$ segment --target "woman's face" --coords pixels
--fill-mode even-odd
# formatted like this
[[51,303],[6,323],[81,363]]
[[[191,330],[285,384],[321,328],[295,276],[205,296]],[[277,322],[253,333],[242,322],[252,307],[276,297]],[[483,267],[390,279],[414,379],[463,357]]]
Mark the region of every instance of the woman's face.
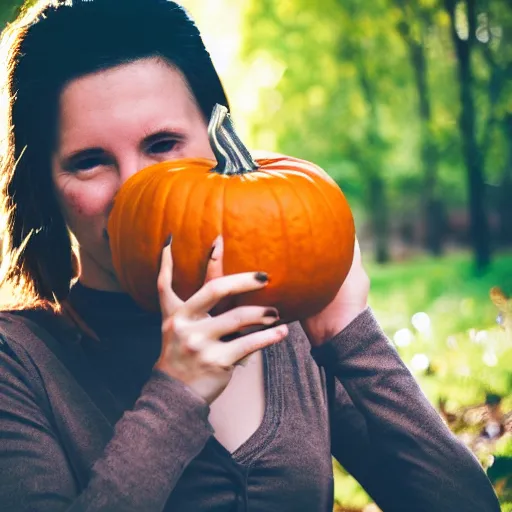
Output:
[[52,176],[58,200],[67,223],[78,241],[82,283],[93,288],[115,291],[120,290],[112,265],[107,233],[107,221],[114,197],[120,186],[132,175],[148,165],[163,161],[186,157],[213,157],[207,134],[207,124],[181,72],[157,58],[147,58],[74,79],[64,89],[60,98],[58,140],[52,159]]

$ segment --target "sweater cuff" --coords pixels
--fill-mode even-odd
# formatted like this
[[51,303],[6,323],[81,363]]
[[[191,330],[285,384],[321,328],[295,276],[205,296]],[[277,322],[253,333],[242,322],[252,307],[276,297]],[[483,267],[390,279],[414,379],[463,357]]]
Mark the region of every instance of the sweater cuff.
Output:
[[311,348],[311,354],[317,364],[328,369],[334,370],[342,360],[357,353],[365,352],[372,344],[391,343],[377,321],[371,308],[367,307],[339,333],[335,336],[321,345]]
[[213,429],[208,420],[210,411],[210,407],[208,403],[198,395],[191,390],[188,386],[179,380],[168,375],[159,369],[153,368],[150,378],[144,387],[141,396],[148,394],[162,405],[163,409],[170,411],[180,411],[180,415],[197,425],[202,424],[206,426],[207,430],[213,433]]

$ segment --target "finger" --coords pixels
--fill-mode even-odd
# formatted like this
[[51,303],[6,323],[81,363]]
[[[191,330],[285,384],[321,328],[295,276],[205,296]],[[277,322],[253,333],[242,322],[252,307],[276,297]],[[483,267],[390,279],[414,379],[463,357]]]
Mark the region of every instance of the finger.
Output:
[[162,251],[160,270],[157,279],[157,287],[159,298],[160,306],[163,318],[166,318],[174,313],[183,303],[183,302],[174,292],[172,288],[172,282],[173,268],[171,248],[172,242],[172,238]]
[[266,327],[275,324],[279,319],[277,308],[256,306],[241,306],[224,313],[215,317],[209,317],[201,322],[204,329],[212,339],[219,339],[229,334],[238,332],[248,327],[257,325]]
[[226,361],[227,365],[234,365],[238,364],[255,352],[264,348],[282,341],[288,334],[288,326],[285,324],[276,327],[256,332],[243,336],[223,345],[227,349]]
[[263,288],[267,285],[269,279],[266,273],[262,272],[247,272],[218,278],[207,283],[188,300],[184,305],[184,309],[190,316],[201,316],[206,314],[223,299],[230,296],[256,290]]
[[223,238],[220,234],[213,243],[211,253],[207,262],[204,283],[206,283],[223,275]]

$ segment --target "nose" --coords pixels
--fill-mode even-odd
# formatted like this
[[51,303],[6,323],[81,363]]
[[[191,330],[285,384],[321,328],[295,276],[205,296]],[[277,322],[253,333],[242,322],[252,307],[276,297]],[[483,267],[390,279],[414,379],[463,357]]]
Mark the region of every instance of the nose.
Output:
[[144,168],[155,162],[151,159],[141,155],[135,155],[131,156],[126,156],[121,160],[120,160],[118,165],[118,169],[120,180],[121,185],[125,183],[129,178]]

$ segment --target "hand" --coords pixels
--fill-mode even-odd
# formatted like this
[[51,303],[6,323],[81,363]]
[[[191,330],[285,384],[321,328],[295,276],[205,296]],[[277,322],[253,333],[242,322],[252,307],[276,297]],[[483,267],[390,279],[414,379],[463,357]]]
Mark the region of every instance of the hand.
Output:
[[184,383],[203,399],[210,404],[219,396],[229,383],[235,364],[249,355],[265,347],[283,340],[288,334],[287,325],[281,325],[272,327],[236,338],[229,342],[220,341],[222,337],[238,332],[247,327],[256,325],[270,327],[279,320],[278,311],[274,308],[255,306],[243,306],[234,308],[213,317],[208,314],[222,300],[230,296],[263,288],[267,283],[265,274],[253,272],[211,278],[212,272],[207,272],[208,282],[186,302],[182,301],[172,289],[172,265],[171,244],[163,249],[160,272],[157,281],[162,317],[162,352],[154,367]]
[[302,321],[301,324],[310,341],[313,346],[318,346],[330,339],[340,332],[366,308],[370,286],[370,281],[368,276],[362,265],[360,247],[356,238],[355,244],[353,261],[349,272],[343,284],[334,299],[319,313]]

